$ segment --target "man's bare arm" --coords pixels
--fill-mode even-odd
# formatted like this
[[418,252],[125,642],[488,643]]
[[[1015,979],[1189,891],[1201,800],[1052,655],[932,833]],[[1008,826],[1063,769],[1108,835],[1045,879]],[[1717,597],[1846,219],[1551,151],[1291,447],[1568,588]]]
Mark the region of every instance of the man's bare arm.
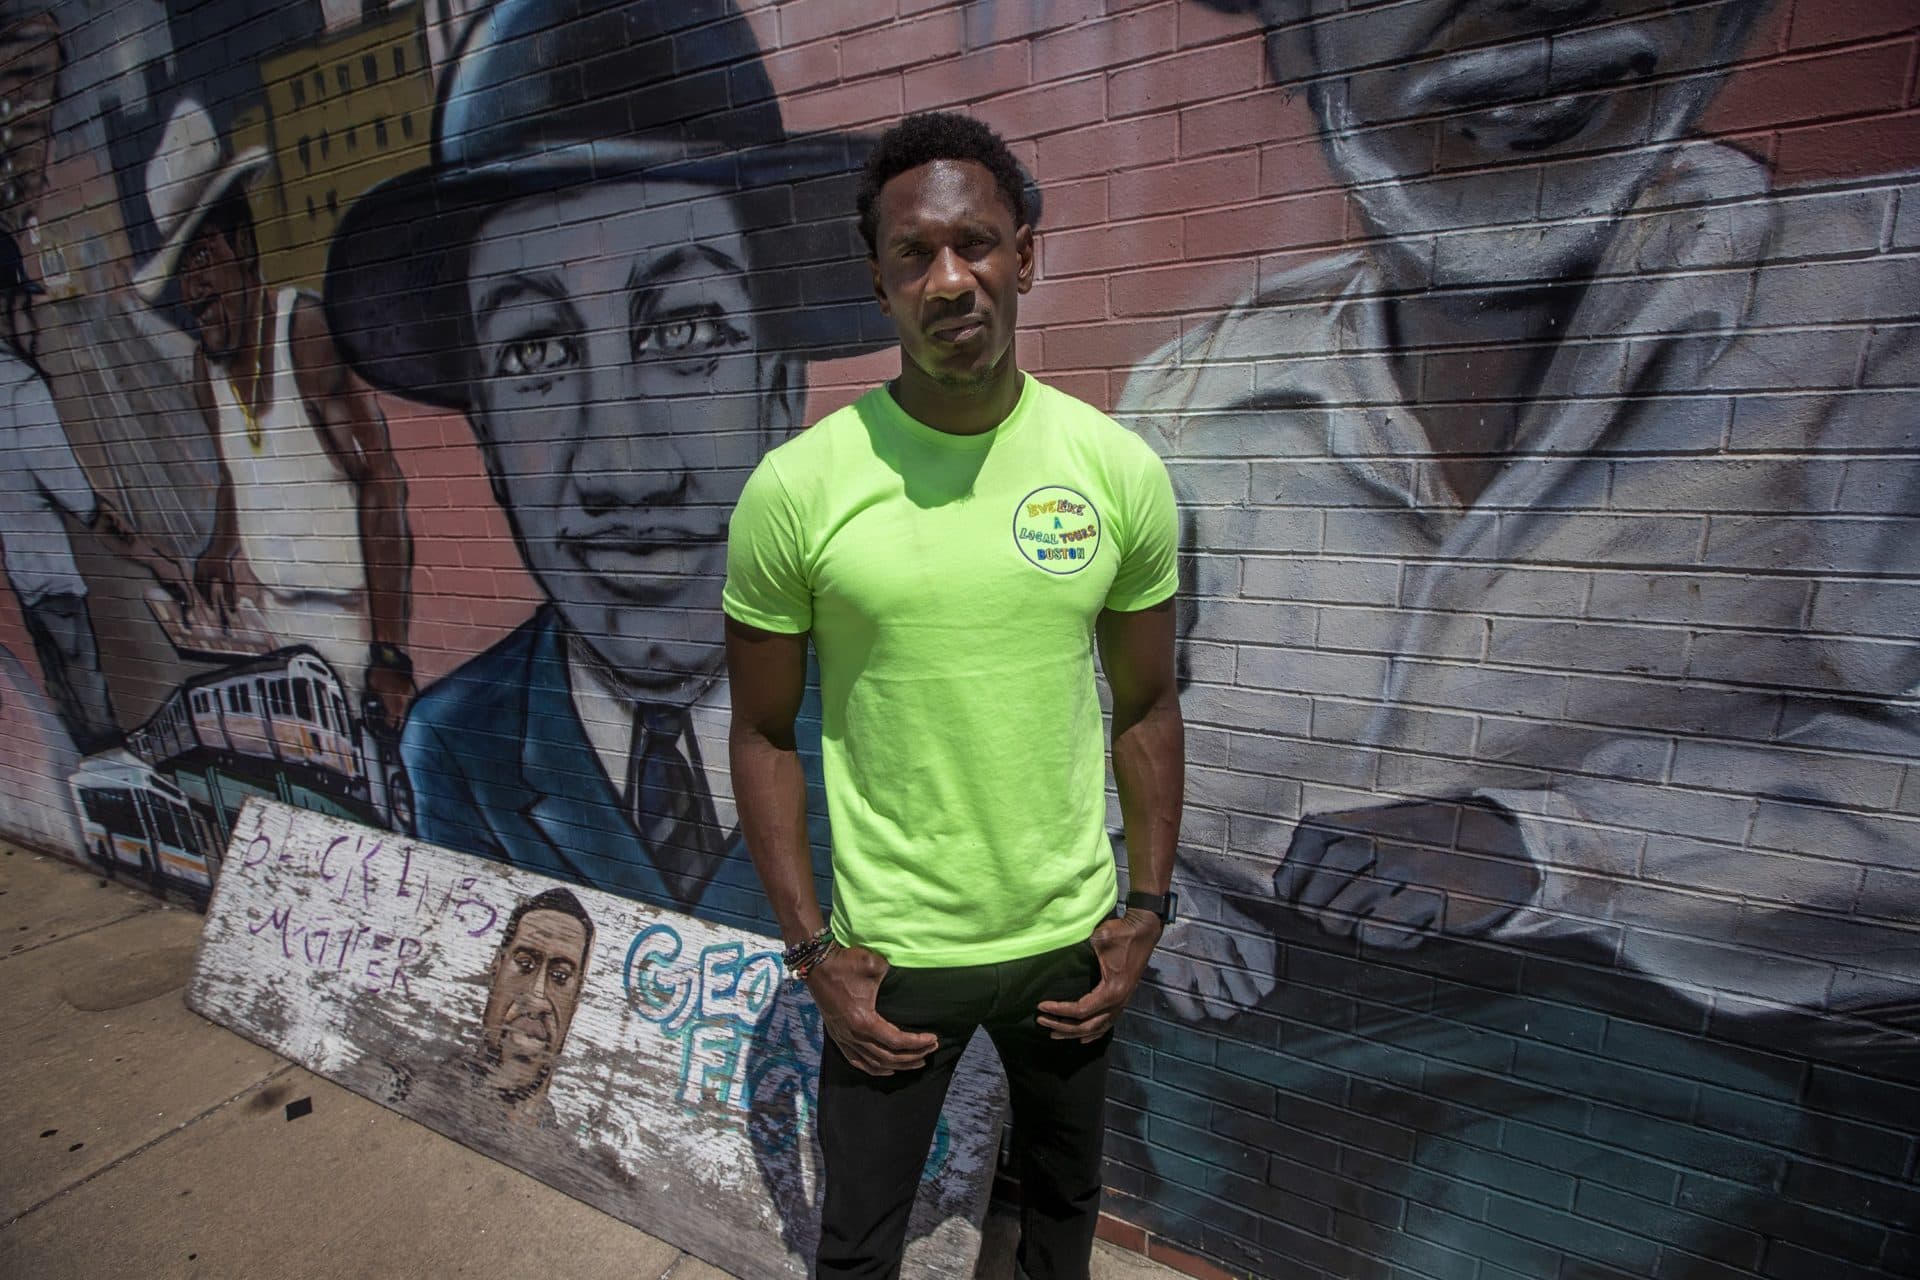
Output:
[[729,735],[730,761],[742,833],[786,943],[795,944],[817,933],[824,925],[813,877],[805,820],[805,780],[793,730],[804,690],[808,636],[764,631],[727,619],[725,625],[732,716]]
[[[808,636],[761,630],[726,619],[726,651],[732,713],[729,741],[731,771],[742,833],[786,943],[795,944],[818,933],[823,926],[806,829],[804,772],[797,749],[795,723],[804,692]],[[836,949],[806,977],[829,1034],[853,1064],[872,1075],[886,1075],[920,1066],[938,1043],[934,1035],[906,1033],[877,1014],[874,1001],[888,962],[876,953],[859,947]]]
[[[1095,626],[1102,663],[1112,695],[1112,759],[1128,848],[1131,888],[1164,895],[1169,888],[1182,811],[1184,787],[1184,725],[1178,699],[1173,600],[1134,612],[1102,611]],[[1149,912],[1130,908],[1123,917],[1102,922],[1091,938],[1103,972],[1099,984],[1078,1002],[1042,1002],[1039,1022],[1058,1038],[1090,1040],[1108,1032],[1131,998],[1163,929],[1159,917]]]
[[318,303],[303,297],[295,306],[290,330],[296,382],[325,448],[357,488],[360,541],[368,585],[371,631],[377,654],[384,653],[388,661],[370,664],[366,690],[385,718],[384,731],[397,732],[415,689],[405,658],[409,631],[412,546],[406,508],[408,487],[392,446],[388,425],[371,389],[353,374],[335,346]]

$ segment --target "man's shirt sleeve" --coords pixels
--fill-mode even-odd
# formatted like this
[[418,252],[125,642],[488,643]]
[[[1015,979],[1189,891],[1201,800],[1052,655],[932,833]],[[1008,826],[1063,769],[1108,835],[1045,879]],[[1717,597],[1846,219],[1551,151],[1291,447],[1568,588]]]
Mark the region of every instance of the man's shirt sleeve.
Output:
[[1122,559],[1104,605],[1109,609],[1126,613],[1151,607],[1173,595],[1178,585],[1178,514],[1170,478],[1163,462],[1146,444],[1135,439],[1137,463],[1122,503],[1124,515],[1121,545]]
[[763,630],[791,634],[809,631],[812,624],[812,595],[806,567],[801,520],[770,458],[763,458],[746,483],[729,525],[726,584],[723,593],[723,609],[731,619]]

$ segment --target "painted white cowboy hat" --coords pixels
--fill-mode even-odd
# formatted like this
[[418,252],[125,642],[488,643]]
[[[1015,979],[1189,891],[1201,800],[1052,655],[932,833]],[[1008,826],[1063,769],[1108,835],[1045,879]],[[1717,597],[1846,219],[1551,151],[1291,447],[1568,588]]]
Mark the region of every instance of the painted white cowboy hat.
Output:
[[159,301],[176,269],[179,257],[209,211],[236,186],[267,166],[271,157],[265,147],[251,147],[226,160],[225,148],[205,107],[191,98],[180,99],[144,172],[148,204],[163,242],[161,248],[135,272],[132,283],[137,294],[151,305]]

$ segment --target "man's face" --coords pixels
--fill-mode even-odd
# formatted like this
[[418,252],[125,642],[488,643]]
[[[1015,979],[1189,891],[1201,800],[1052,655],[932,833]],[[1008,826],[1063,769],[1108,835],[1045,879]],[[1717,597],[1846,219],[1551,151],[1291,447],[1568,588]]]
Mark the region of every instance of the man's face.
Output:
[[[1548,171],[1549,202],[1559,193],[1578,192],[1581,213],[1608,214],[1626,210],[1662,159],[1658,144],[1682,136],[1711,97],[1713,70],[1733,54],[1768,0],[1682,6],[1648,0],[1425,0],[1348,12],[1340,0],[1312,0],[1313,25],[1273,31],[1267,47],[1276,80],[1308,79],[1332,164],[1377,230],[1395,238],[1508,220],[1463,196],[1463,180],[1484,192],[1499,192],[1500,175],[1491,168],[1574,158]],[[1538,264],[1507,264],[1513,275],[1557,273],[1552,257],[1570,242],[1543,235]],[[1298,24],[1298,0],[1270,0],[1261,7],[1269,25]],[[1538,216],[1531,188],[1523,182],[1514,196],[1514,214]]]
[[872,274],[881,309],[893,321],[901,339],[904,377],[921,376],[948,390],[985,385],[1009,354],[1014,340],[1019,295],[1031,288],[1034,264],[1031,228],[1015,224],[1015,216],[987,167],[972,161],[937,160],[896,175],[881,188],[876,204],[877,224]]
[[749,471],[769,445],[791,428],[798,391],[786,360],[761,354],[749,282],[747,246],[733,201],[703,187],[623,180],[506,204],[485,221],[471,251],[467,292],[477,343],[472,410],[496,493],[507,509],[528,565],[576,635],[638,692],[676,697],[719,668],[726,524]]
[[178,276],[182,299],[191,317],[203,351],[211,360],[222,361],[232,356],[247,338],[252,302],[246,280],[250,247],[242,233],[240,246],[204,221],[183,251],[179,261]]
[[483,1020],[485,1044],[492,1069],[491,1084],[504,1092],[529,1095],[545,1081],[562,1047],[578,1001],[587,942],[583,921],[565,912],[543,909],[526,912],[494,959],[490,970],[491,986]]

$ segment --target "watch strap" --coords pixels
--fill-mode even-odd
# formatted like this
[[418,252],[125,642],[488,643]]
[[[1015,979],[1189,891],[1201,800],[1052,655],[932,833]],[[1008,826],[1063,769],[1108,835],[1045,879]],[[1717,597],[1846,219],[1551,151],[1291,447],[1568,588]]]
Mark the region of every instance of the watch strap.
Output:
[[1149,911],[1159,917],[1164,925],[1173,923],[1176,918],[1178,894],[1171,891],[1165,894],[1155,894],[1137,890],[1128,892],[1125,901],[1126,908]]

